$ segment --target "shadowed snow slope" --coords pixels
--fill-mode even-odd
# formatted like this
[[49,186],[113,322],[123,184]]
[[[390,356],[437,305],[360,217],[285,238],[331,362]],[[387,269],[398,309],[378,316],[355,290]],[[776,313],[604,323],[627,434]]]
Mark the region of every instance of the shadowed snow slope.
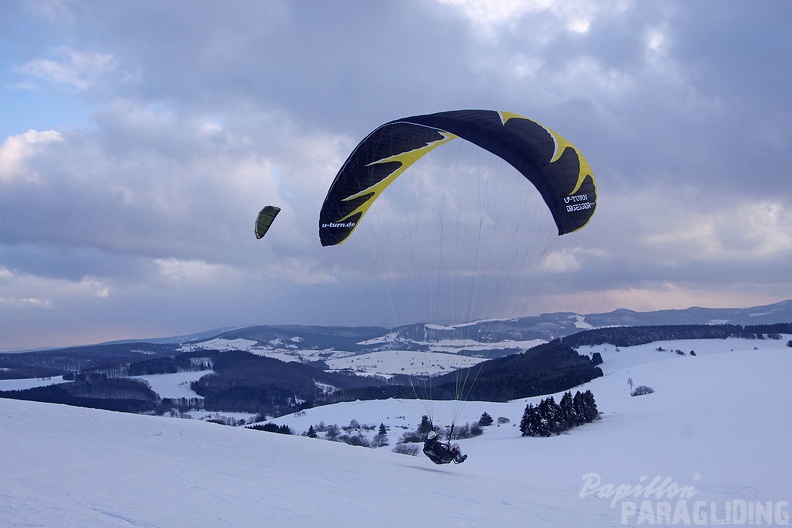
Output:
[[[792,349],[783,346],[789,336],[782,340],[753,342],[758,350],[723,345],[693,357],[642,349],[602,350],[607,374],[580,388],[593,390],[603,419],[554,438],[522,438],[517,427],[527,401],[537,402],[540,398],[503,403],[471,402],[464,407],[462,422],[477,419],[483,411],[512,421],[500,427],[488,427],[483,436],[459,442],[470,458],[463,465],[435,466],[425,458],[392,453],[389,448],[369,449],[298,436],[280,435],[195,421],[118,413],[31,402],[0,400],[0,526],[128,527],[317,526],[521,526],[578,527],[648,524],[715,524],[720,520],[769,519],[776,524],[789,523],[792,414],[786,389],[792,365]],[[394,445],[400,433],[392,419],[407,415],[414,427],[425,408],[421,402],[390,400],[327,406],[277,420],[301,432],[313,423],[390,422],[389,442]],[[626,378],[655,388],[654,394],[630,398]],[[442,416],[444,403],[435,402],[434,416]],[[698,342],[686,342],[673,348],[695,349]],[[615,496],[617,489],[638,497]]]

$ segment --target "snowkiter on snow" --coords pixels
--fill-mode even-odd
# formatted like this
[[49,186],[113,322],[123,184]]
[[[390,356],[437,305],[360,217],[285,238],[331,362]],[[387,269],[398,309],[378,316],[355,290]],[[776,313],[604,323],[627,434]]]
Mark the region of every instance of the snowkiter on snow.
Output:
[[437,435],[435,431],[430,431],[427,435],[424,445],[423,451],[426,456],[436,464],[447,464],[453,462],[457,464],[464,462],[468,455],[462,455],[460,448],[458,444],[443,443],[438,440]]

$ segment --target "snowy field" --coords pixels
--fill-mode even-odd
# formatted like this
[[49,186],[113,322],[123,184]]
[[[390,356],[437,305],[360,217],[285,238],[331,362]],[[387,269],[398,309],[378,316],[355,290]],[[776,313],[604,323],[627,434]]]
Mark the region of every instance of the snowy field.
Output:
[[[343,350],[327,349],[306,350],[296,346],[302,340],[297,337],[285,340],[277,339],[263,345],[251,340],[217,338],[196,344],[182,345],[180,351],[213,350],[229,351],[234,350],[242,350],[254,354],[287,362],[296,362],[325,361],[331,369],[337,371],[350,370],[360,375],[390,377],[395,374],[420,375],[439,375],[458,369],[473,366],[486,359],[466,355],[489,351],[495,349],[518,353],[545,342],[541,340],[515,341],[506,341],[498,343],[482,343],[467,339],[446,339],[429,342],[416,341],[415,344],[425,345],[428,351],[414,351],[400,350],[394,333],[360,343],[372,345],[390,345],[394,349],[362,354]],[[435,325],[429,327],[442,328]]]
[[64,383],[63,376],[56,376],[54,377],[19,379],[0,380],[0,390],[6,391],[7,390],[24,390],[40,386]]
[[[318,423],[387,425],[390,446],[372,449],[297,436],[279,435],[188,420],[127,414],[31,402],[0,400],[0,526],[94,527],[335,526],[356,527],[417,525],[503,527],[539,526],[558,527],[621,526],[790,525],[792,416],[787,387],[792,365],[792,349],[785,346],[790,336],[778,341],[719,340],[659,343],[631,348],[595,347],[584,352],[601,351],[606,375],[579,388],[593,391],[603,419],[552,438],[522,438],[517,427],[529,398],[507,403],[468,402],[457,422],[477,421],[483,411],[511,422],[486,428],[481,437],[459,441],[470,458],[462,465],[434,466],[426,458],[397,454],[390,450],[405,428],[414,428],[429,408],[438,423],[453,412],[450,403],[397,400],[349,403],[317,408],[275,420],[301,432]],[[631,398],[628,381],[654,388],[654,394]]]
[[152,389],[159,394],[160,398],[203,398],[190,388],[190,383],[199,379],[203,376],[211,373],[213,371],[187,371],[183,372],[152,375],[134,376],[134,378],[146,380]]
[[450,353],[437,352],[403,351],[394,350],[370,353],[329,360],[325,361],[332,370],[342,370],[349,369],[360,375],[375,375],[386,377],[399,373],[407,375],[436,375],[451,372],[457,369],[471,367],[485,360],[484,359]]

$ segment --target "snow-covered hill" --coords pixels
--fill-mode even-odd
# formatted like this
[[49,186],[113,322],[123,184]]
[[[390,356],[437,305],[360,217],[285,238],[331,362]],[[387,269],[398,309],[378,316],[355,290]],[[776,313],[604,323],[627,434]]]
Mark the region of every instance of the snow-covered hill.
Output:
[[241,327],[215,335],[211,339],[199,338],[187,340],[180,336],[178,351],[213,350],[241,350],[285,361],[313,362],[322,360],[333,370],[353,371],[360,375],[389,376],[400,373],[435,375],[470,366],[488,358],[501,357],[522,352],[541,343],[589,329],[620,326],[697,325],[758,325],[792,321],[792,299],[771,305],[748,308],[715,309],[694,307],[683,310],[666,310],[650,312],[638,312],[622,309],[607,313],[582,315],[568,312],[550,313],[513,319],[477,321],[458,325],[415,324],[389,329],[373,327],[259,326]]
[[[533,526],[566,527],[640,525],[789,524],[792,410],[788,403],[788,374],[792,369],[792,349],[785,346],[790,336],[779,340],[748,341],[732,340],[661,343],[629,348],[600,347],[605,375],[580,388],[594,392],[603,419],[554,438],[522,438],[517,427],[529,399],[506,403],[468,402],[459,420],[476,421],[483,411],[511,422],[486,428],[485,435],[460,442],[469,459],[460,466],[435,466],[425,458],[392,453],[391,448],[405,427],[414,427],[428,408],[423,402],[395,400],[348,403],[313,409],[277,420],[299,431],[319,422],[345,424],[351,422],[389,425],[389,447],[370,449],[303,437],[274,434],[195,421],[117,413],[22,401],[0,400],[0,523],[4,526],[117,527],[314,526]],[[656,389],[653,394],[631,398],[627,379]],[[435,402],[431,408],[437,422],[449,411],[448,402]]]

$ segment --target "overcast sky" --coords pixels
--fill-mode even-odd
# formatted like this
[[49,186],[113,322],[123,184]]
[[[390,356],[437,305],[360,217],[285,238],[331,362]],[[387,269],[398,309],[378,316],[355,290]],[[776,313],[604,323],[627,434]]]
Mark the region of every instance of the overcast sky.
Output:
[[[4,2],[0,26],[0,350],[83,344],[115,339],[169,336],[243,324],[372,324],[365,311],[347,303],[336,252],[318,244],[318,213],[326,190],[349,152],[372,128],[399,117],[463,108],[507,110],[543,122],[571,141],[587,156],[598,182],[598,208],[588,228],[556,240],[548,256],[556,264],[531,300],[529,312],[573,311],[581,313],[690,307],[748,307],[792,298],[792,45],[788,36],[792,7],[788,0],[729,1],[533,0],[136,1],[11,0]],[[251,235],[255,213],[267,203],[283,208],[270,234],[259,242]]]

